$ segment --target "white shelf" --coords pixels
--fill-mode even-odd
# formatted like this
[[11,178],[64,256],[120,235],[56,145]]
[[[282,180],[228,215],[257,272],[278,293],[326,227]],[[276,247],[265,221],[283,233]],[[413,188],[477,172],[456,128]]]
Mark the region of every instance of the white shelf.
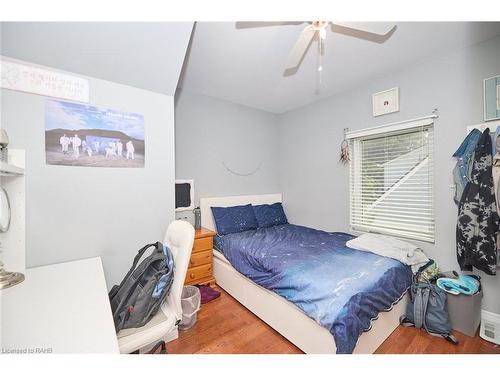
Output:
[[3,176],[20,176],[24,175],[24,168],[19,167],[12,164],[1,161],[0,162],[0,175]]

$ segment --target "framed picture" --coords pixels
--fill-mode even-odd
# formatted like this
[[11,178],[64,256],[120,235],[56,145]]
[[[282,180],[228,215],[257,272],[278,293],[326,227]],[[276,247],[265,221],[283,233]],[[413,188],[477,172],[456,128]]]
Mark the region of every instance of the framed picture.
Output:
[[378,116],[399,111],[399,89],[400,88],[396,87],[391,89],[379,92],[372,95],[372,102],[373,116]]
[[484,90],[484,120],[487,121],[496,120],[500,119],[500,75],[485,79],[483,84]]
[[100,167],[143,168],[145,163],[145,148],[144,119],[141,114],[124,112],[116,110],[91,106],[77,103],[47,99],[45,117],[45,141],[46,163],[52,165]]

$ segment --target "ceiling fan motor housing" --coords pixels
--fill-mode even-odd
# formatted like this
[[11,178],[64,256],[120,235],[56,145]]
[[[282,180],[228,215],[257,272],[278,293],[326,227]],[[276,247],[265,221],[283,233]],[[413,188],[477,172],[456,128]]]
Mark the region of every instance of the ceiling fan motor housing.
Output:
[[314,30],[319,31],[322,29],[326,29],[329,23],[329,21],[322,21],[316,20],[318,21],[312,21],[312,26]]

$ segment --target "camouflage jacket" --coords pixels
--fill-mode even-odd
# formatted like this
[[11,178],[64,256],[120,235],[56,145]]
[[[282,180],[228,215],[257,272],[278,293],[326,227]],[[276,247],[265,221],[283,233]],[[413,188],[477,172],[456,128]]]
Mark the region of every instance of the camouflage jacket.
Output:
[[471,181],[467,183],[459,204],[456,232],[457,257],[461,270],[470,271],[474,267],[490,275],[496,275],[496,234],[499,229],[499,216],[496,210],[495,194],[492,173],[492,148],[490,132],[487,128],[483,133],[475,149],[471,174]]

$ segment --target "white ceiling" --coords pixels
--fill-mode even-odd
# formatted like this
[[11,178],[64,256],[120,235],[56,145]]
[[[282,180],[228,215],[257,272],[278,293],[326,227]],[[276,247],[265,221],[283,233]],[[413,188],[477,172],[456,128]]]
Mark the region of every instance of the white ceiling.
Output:
[[169,95],[174,95],[194,22],[163,22],[159,23],[121,22],[2,22],[1,27],[1,55],[63,70],[132,86]]
[[247,29],[236,29],[233,22],[197,22],[179,84],[183,90],[219,98],[276,113],[282,113],[360,85],[369,80],[443,52],[473,44],[500,34],[500,23],[431,22],[413,23],[397,23],[398,29],[383,45],[328,31],[326,37],[321,92],[317,94],[317,43],[313,42],[296,75],[284,77],[283,72],[288,54],[304,26],[277,26]]

